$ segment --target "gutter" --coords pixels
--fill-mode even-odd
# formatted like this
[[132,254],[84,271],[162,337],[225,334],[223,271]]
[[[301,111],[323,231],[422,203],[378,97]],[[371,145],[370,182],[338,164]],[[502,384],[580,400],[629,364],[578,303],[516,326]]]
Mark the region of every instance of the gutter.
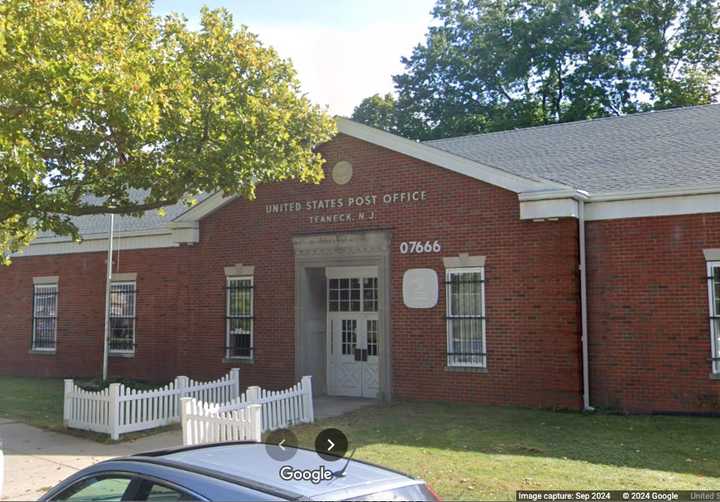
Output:
[[585,214],[585,202],[584,197],[578,197],[579,245],[579,257],[581,314],[581,329],[583,380],[583,407],[584,411],[595,411],[591,405],[590,394],[589,348],[588,331],[587,279],[586,243]]

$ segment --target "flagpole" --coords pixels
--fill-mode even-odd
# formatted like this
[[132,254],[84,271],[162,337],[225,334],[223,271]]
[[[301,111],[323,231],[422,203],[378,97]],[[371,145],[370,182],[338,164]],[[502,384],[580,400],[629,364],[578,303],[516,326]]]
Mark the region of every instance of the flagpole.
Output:
[[106,280],[105,303],[104,330],[103,359],[102,378],[103,382],[107,380],[109,339],[110,330],[109,321],[111,294],[112,272],[113,238],[114,214],[110,213],[110,224],[108,240],[107,271]]

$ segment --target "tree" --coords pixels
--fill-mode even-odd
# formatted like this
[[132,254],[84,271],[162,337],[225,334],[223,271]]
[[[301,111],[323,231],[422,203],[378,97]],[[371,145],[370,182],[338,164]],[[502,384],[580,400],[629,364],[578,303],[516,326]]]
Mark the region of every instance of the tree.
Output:
[[720,9],[716,0],[445,0],[439,0],[433,12],[435,22],[430,27],[424,43],[416,46],[410,57],[402,59],[406,71],[393,77],[397,92],[395,111],[398,133],[412,138],[427,139],[631,113],[644,110],[708,103],[717,96],[720,77]]
[[357,121],[393,133],[397,133],[398,129],[396,103],[394,96],[390,92],[382,96],[376,94],[364,99],[353,111],[352,118]]
[[[226,194],[252,197],[257,184],[289,179],[316,182],[322,178],[322,159],[313,147],[330,139],[335,131],[332,119],[302,95],[294,69],[244,27],[234,31],[232,18],[226,11],[202,9],[201,30],[192,32],[178,15],[161,19],[151,16],[151,0],[122,1],[116,0],[8,0],[0,3],[0,222],[0,259],[24,247],[40,230],[78,237],[71,216],[105,213],[136,215],[181,201],[191,201],[198,193],[222,191]],[[142,200],[133,200],[129,194],[138,188],[147,194]]]

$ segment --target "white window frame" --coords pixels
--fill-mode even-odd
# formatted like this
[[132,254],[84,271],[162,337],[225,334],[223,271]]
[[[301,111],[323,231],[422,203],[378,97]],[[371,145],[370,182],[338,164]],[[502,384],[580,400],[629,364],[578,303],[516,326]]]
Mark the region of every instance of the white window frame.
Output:
[[[456,267],[454,268],[446,268],[445,280],[446,302],[446,344],[447,350],[446,363],[449,368],[474,368],[487,369],[487,363],[486,324],[486,303],[485,280],[485,267]],[[482,344],[482,349],[485,355],[480,356],[480,362],[476,363],[472,362],[452,361],[450,355],[454,350],[452,344],[453,336],[452,320],[465,317],[470,318],[475,318],[470,316],[462,316],[452,315],[451,310],[451,301],[452,289],[451,278],[453,274],[466,274],[469,273],[480,273],[481,281],[480,285],[482,298],[481,308],[482,326],[481,334]]]
[[[32,311],[32,331],[31,350],[35,352],[45,352],[52,353],[56,352],[57,346],[57,330],[59,303],[59,285],[56,283],[49,283],[45,284],[33,284]],[[36,344],[37,333],[36,312],[37,307],[36,302],[36,293],[41,289],[54,290],[54,316],[52,317],[55,321],[54,323],[52,336],[53,344],[53,348],[43,347],[37,347]]]
[[718,341],[720,325],[720,312],[718,308],[718,300],[715,296],[715,288],[714,273],[715,269],[720,269],[720,261],[707,262],[708,282],[709,316],[711,343],[711,366],[713,374],[720,375],[720,358],[720,345]]
[[[113,316],[112,311],[112,301],[109,307],[110,311],[108,317],[109,324],[111,324],[113,318],[126,319],[132,319],[132,349],[113,349],[108,347],[108,354],[125,355],[135,354],[135,343],[137,335],[137,298],[138,294],[137,289],[137,281],[117,280],[119,281],[111,281],[111,296],[113,286],[122,286],[131,285],[133,294],[132,317],[122,316]],[[111,325],[107,328],[111,331]]]
[[[230,276],[226,277],[226,303],[225,342],[225,358],[236,360],[254,360],[255,356],[254,333],[255,324],[254,319],[254,276],[246,275],[241,276]],[[231,338],[230,328],[231,324],[230,307],[230,296],[231,283],[234,281],[249,281],[251,286],[250,301],[250,311],[248,315],[235,318],[248,318],[250,321],[250,352],[248,356],[232,355],[230,342]]]

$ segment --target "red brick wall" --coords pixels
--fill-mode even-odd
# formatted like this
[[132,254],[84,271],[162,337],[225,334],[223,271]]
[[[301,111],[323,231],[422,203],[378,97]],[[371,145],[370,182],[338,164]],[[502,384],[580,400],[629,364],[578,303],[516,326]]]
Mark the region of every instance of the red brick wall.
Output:
[[[101,373],[104,320],[106,252],[15,258],[9,268],[0,270],[0,290],[2,298],[2,309],[0,313],[0,337],[3,349],[0,353],[0,374],[64,377],[97,376]],[[113,256],[117,272],[136,272],[138,295],[136,310],[136,356],[132,359],[113,357],[109,359],[109,374],[155,380],[160,380],[176,375],[175,338],[182,326],[178,319],[184,308],[187,290],[188,248],[121,251]],[[33,276],[59,276],[57,348],[55,355],[31,354]]]
[[[291,238],[295,234],[363,229],[389,229],[392,234],[392,279],[391,294],[394,393],[396,397],[461,400],[486,403],[540,406],[578,407],[580,396],[580,373],[578,347],[577,223],[573,220],[539,223],[519,221],[518,195],[343,135],[322,149],[330,167],[338,160],[349,160],[355,169],[351,182],[340,187],[328,179],[314,187],[290,183],[259,188],[255,202],[235,201],[203,220],[201,227],[201,242],[196,251],[193,269],[193,328],[186,331],[185,352],[181,365],[197,373],[226,371],[220,362],[224,319],[224,266],[241,263],[255,266],[256,364],[241,367],[244,382],[288,385],[294,377],[294,255]],[[456,256],[461,252],[487,256],[486,270],[488,370],[486,374],[445,371],[446,331],[444,319],[444,285],[439,306],[428,310],[409,310],[402,304],[402,272],[411,267],[434,267],[443,279],[442,256]],[[407,191],[426,190],[428,202],[390,205],[377,203],[373,222],[324,224],[310,223],[308,211],[267,215],[265,205],[274,202],[287,202]],[[399,253],[399,242],[411,240],[439,240],[444,248],[440,254],[404,255]],[[317,214],[346,212],[342,209]]]
[[[577,222],[571,219],[539,223],[519,220],[518,195],[343,135],[321,149],[331,167],[338,160],[351,160],[355,171],[350,183],[340,187],[328,179],[318,185],[280,184],[258,188],[257,201],[234,201],[201,221],[201,243],[189,248],[124,252],[120,271],[139,273],[137,356],[129,360],[113,360],[112,373],[136,377],[161,378],[180,372],[199,378],[224,374],[232,364],[223,363],[225,291],[224,267],[240,263],[255,266],[256,363],[240,365],[243,383],[280,387],[294,381],[294,256],[291,238],[295,234],[364,229],[387,229],[392,233],[391,296],[393,347],[393,392],[399,398],[440,399],[550,407],[578,408],[581,397],[578,325]],[[0,357],[0,372],[59,376],[95,374],[99,364],[102,323],[104,254],[92,254],[18,258],[9,270],[0,270],[0,290],[11,298],[0,316],[0,336],[9,341]],[[424,311],[404,308],[401,291],[402,275],[407,268],[432,267],[444,278],[442,257],[463,253],[486,256],[486,288],[488,373],[460,373],[445,370],[446,335],[443,285],[438,306]],[[328,224],[310,223],[309,214],[343,213],[347,210],[267,214],[265,204],[420,190],[427,192],[427,201],[388,205],[378,200],[373,221]],[[32,275],[60,275],[59,343],[57,356],[29,356]],[[438,240],[443,248],[441,253],[405,256],[399,252],[399,243],[412,240]]]
[[676,412],[720,412],[720,380],[711,380],[709,314],[706,264],[702,249],[720,247],[720,215],[714,214],[600,221],[588,223],[588,262],[591,392],[593,404],[635,412],[661,411]]

